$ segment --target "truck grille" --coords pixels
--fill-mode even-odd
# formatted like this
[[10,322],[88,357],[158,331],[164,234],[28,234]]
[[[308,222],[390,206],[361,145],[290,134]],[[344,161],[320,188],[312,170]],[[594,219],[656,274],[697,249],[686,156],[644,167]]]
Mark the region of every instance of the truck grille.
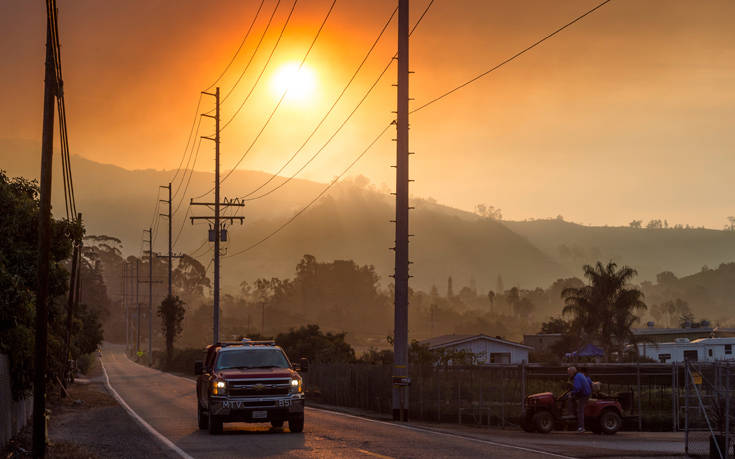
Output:
[[229,386],[229,394],[232,396],[265,396],[288,395],[290,388],[290,379],[273,379],[271,380],[233,381]]

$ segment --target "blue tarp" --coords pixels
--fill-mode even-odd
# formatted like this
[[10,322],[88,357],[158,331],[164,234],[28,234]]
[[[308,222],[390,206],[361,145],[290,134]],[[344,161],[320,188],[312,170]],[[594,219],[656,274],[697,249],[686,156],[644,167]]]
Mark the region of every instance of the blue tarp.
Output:
[[575,354],[580,357],[600,357],[604,356],[604,351],[600,348],[592,344],[587,344],[577,351]]

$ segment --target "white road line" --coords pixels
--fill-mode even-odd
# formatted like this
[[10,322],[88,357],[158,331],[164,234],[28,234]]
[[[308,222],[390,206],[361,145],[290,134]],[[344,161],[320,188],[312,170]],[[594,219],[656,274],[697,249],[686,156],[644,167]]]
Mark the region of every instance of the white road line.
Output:
[[105,384],[107,388],[120,405],[145,429],[165,446],[171,449],[181,457],[185,459],[195,459],[188,454],[155,429],[133,410],[117,392],[111,385],[107,371],[101,358],[99,360],[103,370],[105,378]]
[[410,425],[394,423],[367,418],[334,411],[311,407],[308,407],[308,409],[341,416],[384,425],[401,428],[423,433],[428,433],[471,441],[484,444],[512,449],[539,454],[566,459],[577,459],[572,456],[567,456],[555,453],[510,444],[495,442],[488,440],[479,439],[474,437],[444,432]]

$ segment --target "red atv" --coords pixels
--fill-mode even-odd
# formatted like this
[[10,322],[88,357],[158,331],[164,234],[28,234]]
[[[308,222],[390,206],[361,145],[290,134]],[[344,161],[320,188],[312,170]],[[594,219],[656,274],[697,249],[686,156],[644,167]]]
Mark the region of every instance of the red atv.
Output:
[[[550,433],[553,429],[562,430],[569,428],[576,428],[576,415],[568,411],[567,404],[570,396],[568,391],[557,398],[550,392],[541,393],[530,395],[525,399],[520,421],[521,427],[527,432]],[[633,394],[618,394],[617,397],[590,398],[584,409],[586,429],[599,434],[614,434],[622,428],[624,416],[621,401],[628,402]]]

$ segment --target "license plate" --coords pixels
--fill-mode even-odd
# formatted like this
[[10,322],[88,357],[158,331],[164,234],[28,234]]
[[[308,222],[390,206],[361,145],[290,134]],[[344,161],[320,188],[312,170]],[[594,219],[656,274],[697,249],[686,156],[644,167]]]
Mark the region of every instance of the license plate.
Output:
[[267,418],[267,411],[253,411],[252,415],[253,419],[263,419]]

